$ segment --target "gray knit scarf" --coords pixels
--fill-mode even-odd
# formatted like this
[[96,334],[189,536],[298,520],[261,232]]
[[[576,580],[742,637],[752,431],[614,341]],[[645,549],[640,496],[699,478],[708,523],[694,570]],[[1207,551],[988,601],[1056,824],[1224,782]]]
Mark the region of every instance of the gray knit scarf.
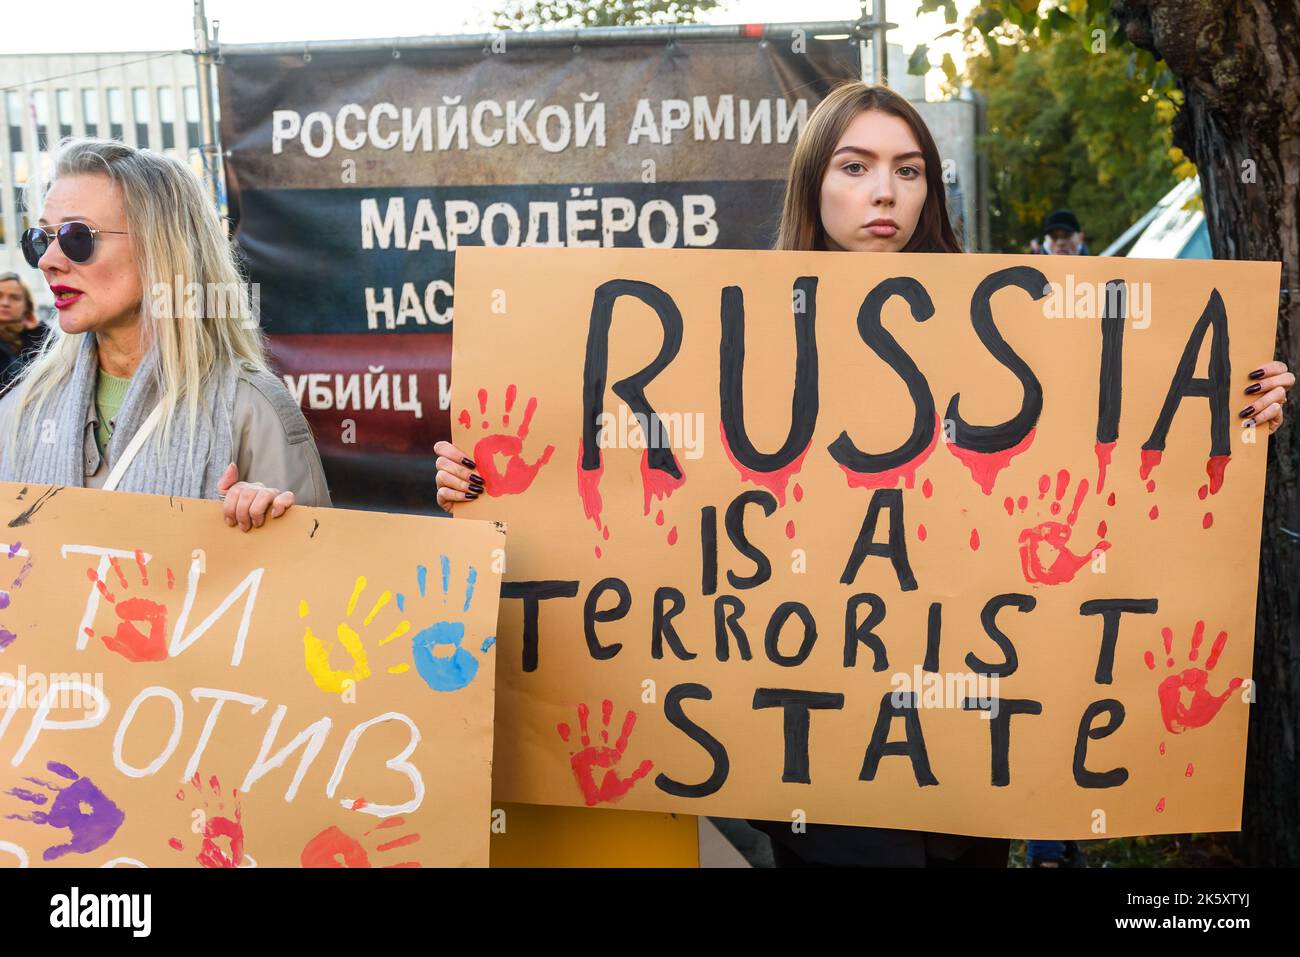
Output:
[[[192,456],[187,459],[190,435],[187,415],[178,409],[168,441],[164,446],[162,422],[132,461],[117,488],[121,491],[196,498],[217,498],[217,483],[232,459],[231,427],[238,372],[237,365],[232,363],[210,376],[195,424]],[[80,487],[84,485],[84,430],[90,403],[94,400],[98,370],[95,335],[84,333],[73,374],[38,407],[24,412],[14,455],[6,455],[0,481]],[[105,453],[110,470],[142,424],[156,405],[160,394],[157,351],[150,349],[133,376]]]

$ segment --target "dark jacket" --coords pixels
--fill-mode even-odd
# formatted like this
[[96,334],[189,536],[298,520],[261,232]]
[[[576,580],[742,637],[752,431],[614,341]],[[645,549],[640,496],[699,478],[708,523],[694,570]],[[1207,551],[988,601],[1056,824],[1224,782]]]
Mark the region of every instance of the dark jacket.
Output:
[[0,339],[0,396],[4,395],[13,381],[19,374],[25,363],[40,347],[48,333],[48,329],[43,323],[33,329],[23,330],[20,336],[20,345],[14,349],[6,340]]

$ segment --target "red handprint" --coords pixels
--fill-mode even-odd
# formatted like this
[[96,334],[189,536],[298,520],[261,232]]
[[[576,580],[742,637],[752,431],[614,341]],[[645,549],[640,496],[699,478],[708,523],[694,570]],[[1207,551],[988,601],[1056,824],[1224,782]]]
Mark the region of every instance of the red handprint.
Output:
[[[1242,686],[1243,678],[1232,678],[1222,695],[1213,695],[1206,688],[1209,672],[1214,670],[1227,641],[1227,631],[1219,631],[1203,668],[1193,666],[1167,676],[1157,688],[1163,722],[1170,733],[1177,734],[1192,728],[1199,728],[1213,720],[1233,691]],[[1188,661],[1196,662],[1205,633],[1205,621],[1198,620],[1193,630]],[[1161,630],[1166,658],[1166,667],[1173,668],[1175,663],[1172,653],[1173,637],[1172,630],[1167,627]],[[1143,656],[1149,670],[1156,671],[1156,665],[1153,653],[1148,650]],[[1190,699],[1184,700],[1184,691],[1190,693]]]
[[[371,868],[370,856],[360,840],[351,836],[336,826],[330,826],[315,835],[304,848],[299,858],[303,868]],[[406,834],[388,839],[376,845],[374,851],[382,853],[412,844],[420,840],[419,834]],[[383,831],[404,825],[404,817],[396,816],[380,820],[371,831],[366,831],[361,837],[368,837],[375,831]],[[417,868],[421,866],[418,861],[404,861],[380,866],[388,868]],[[358,810],[366,805],[364,800],[353,801],[352,810]]]
[[[1071,509],[1064,523],[1054,520],[1048,520],[1020,532],[1019,549],[1023,575],[1028,583],[1057,584],[1071,581],[1080,568],[1089,563],[1096,552],[1107,550],[1111,545],[1103,538],[1087,553],[1081,555],[1073,553],[1066,547],[1078,517],[1079,509],[1088,492],[1089,481],[1085,478],[1080,480]],[[1058,472],[1055,500],[1051,504],[1050,510],[1053,515],[1059,514],[1063,497],[1069,482],[1069,472],[1063,469]],[[1040,499],[1044,497],[1051,481],[1046,474],[1039,479]],[[1050,557],[1048,563],[1044,563],[1043,551]]]
[[[476,441],[473,456],[478,471],[485,480],[485,492],[492,496],[498,496],[522,493],[530,487],[540,469],[549,461],[556,448],[549,444],[536,462],[529,464],[520,457],[523,442],[527,437],[531,420],[538,404],[534,396],[526,404],[522,420],[515,434],[501,433],[487,435]],[[507,387],[502,426],[508,427],[518,388],[512,384]],[[486,415],[488,393],[486,389],[479,389],[477,395],[481,415]],[[471,417],[468,409],[462,409],[457,420],[465,428],[471,428]],[[497,469],[496,455],[507,456],[504,472]],[[482,431],[490,429],[489,421],[484,417],[481,422]]]
[[[86,574],[106,601],[114,604],[114,610],[121,620],[113,636],[102,636],[103,642],[110,650],[133,662],[166,660],[168,654],[166,631],[168,609],[165,605],[145,597],[131,597],[119,601],[93,568],[88,568]],[[136,549],[134,556],[142,587],[149,587],[149,575],[142,552]],[[128,580],[116,557],[109,557],[109,563],[123,591],[129,590]],[[166,572],[166,588],[170,592],[174,586],[174,575],[169,568]],[[147,634],[138,629],[137,624],[146,625]]]
[[[651,760],[643,760],[627,779],[620,779],[614,768],[623,756],[636,721],[636,714],[630,710],[626,714],[620,735],[612,748],[608,746],[609,728],[613,707],[612,702],[607,699],[602,702],[602,728],[599,735],[606,746],[592,745],[588,730],[589,707],[581,703],[577,707],[583,750],[571,754],[571,768],[589,807],[599,803],[616,801],[628,792],[635,783],[646,775],[653,766]],[[568,743],[572,732],[568,724],[562,722],[556,726],[561,739]],[[598,769],[608,769],[598,786],[594,780]]]
[[[234,800],[233,820],[223,814],[209,815],[210,801],[204,794],[197,771],[190,782],[198,797],[204,799],[205,807],[193,809],[192,831],[203,836],[200,848],[195,860],[204,868],[235,868],[240,866],[244,857],[244,834],[241,821],[241,811],[237,800],[238,791],[232,789],[231,796]],[[221,798],[220,784],[215,775],[209,779],[208,786],[213,796]],[[183,851],[184,845],[178,838],[172,838],[167,842],[174,850]],[[216,842],[221,837],[228,841],[229,853],[225,852]],[[176,792],[177,801],[185,801],[187,793],[183,788]],[[217,804],[217,811],[224,811],[224,801]]]

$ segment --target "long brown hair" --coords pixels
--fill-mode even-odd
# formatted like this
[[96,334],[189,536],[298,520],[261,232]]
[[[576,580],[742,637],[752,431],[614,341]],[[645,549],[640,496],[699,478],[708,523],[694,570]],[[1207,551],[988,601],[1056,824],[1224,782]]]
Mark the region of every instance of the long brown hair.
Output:
[[0,274],[0,283],[12,281],[17,283],[25,301],[25,309],[22,319],[11,328],[0,325],[0,342],[4,343],[12,350],[21,348],[23,344],[22,334],[25,322],[33,316],[35,312],[34,300],[31,290],[27,284],[17,272],[5,272]]
[[903,252],[962,252],[948,217],[938,148],[923,119],[905,98],[887,87],[851,81],[836,87],[813,111],[795,147],[788,175],[784,204],[776,245],[780,250],[826,250],[825,232],[820,213],[821,186],[832,154],[847,128],[860,113],[875,110],[898,117],[908,124],[920,146],[924,159],[927,194],[917,225]]

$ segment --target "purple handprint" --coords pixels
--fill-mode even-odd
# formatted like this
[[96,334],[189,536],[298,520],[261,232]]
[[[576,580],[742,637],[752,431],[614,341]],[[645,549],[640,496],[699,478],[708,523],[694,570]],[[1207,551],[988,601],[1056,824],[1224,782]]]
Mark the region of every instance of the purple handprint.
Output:
[[[12,582],[7,588],[0,586],[0,611],[4,611],[9,606],[11,598],[10,591],[20,588],[32,568],[32,562],[24,561]],[[16,641],[17,635],[6,629],[0,623],[0,652]],[[7,562],[12,562],[18,557],[21,546],[20,541],[6,547],[0,545]]]
[[[89,853],[106,844],[116,833],[124,821],[124,812],[115,804],[88,778],[82,777],[66,765],[52,761],[47,764],[47,770],[74,782],[64,787],[32,777],[23,778],[55,794],[49,811],[34,811],[29,815],[8,814],[6,818],[40,824],[70,831],[71,839],[68,843],[49,847],[43,854],[44,861],[52,861],[68,853]],[[5,792],[25,801],[42,807],[51,799],[47,793],[16,787]]]

